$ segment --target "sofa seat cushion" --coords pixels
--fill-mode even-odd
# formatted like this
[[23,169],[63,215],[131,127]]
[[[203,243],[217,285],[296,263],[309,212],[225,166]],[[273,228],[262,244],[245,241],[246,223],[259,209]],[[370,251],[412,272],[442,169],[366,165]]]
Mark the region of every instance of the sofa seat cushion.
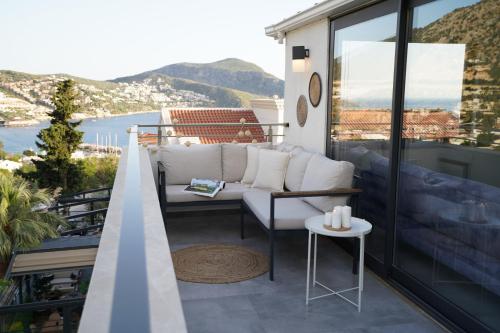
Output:
[[[285,199],[275,199],[275,230],[282,230],[305,229],[305,221],[307,218],[323,214],[323,212],[315,208],[302,200],[298,198],[289,198]],[[270,192],[265,190],[257,189],[243,193],[243,199],[246,204],[261,222],[269,229],[270,225]]]
[[176,185],[189,184],[193,178],[211,179],[222,180],[222,165],[221,144],[196,144],[188,147],[184,145],[168,145],[161,148],[161,160],[166,169],[166,184],[171,185]]
[[234,200],[241,200],[244,192],[253,191],[253,189],[243,184],[239,183],[226,183],[225,188],[218,193],[214,198],[206,197],[186,192],[183,191],[188,185],[166,185],[166,192],[167,202],[171,203],[180,202],[207,201]]

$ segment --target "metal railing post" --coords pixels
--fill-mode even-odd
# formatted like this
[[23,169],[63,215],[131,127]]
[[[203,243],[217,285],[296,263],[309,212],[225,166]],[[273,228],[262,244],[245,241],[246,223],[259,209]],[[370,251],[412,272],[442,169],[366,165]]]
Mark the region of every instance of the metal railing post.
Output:
[[273,140],[273,130],[271,124],[268,128],[268,142],[271,142],[272,144]]
[[162,131],[160,126],[158,126],[157,129],[157,136],[158,134],[157,141],[157,145],[160,146],[161,146],[162,140]]
[[[93,215],[91,215],[91,225],[94,225],[95,223],[95,216]],[[94,204],[93,200],[90,204],[90,210],[93,211],[94,209]]]

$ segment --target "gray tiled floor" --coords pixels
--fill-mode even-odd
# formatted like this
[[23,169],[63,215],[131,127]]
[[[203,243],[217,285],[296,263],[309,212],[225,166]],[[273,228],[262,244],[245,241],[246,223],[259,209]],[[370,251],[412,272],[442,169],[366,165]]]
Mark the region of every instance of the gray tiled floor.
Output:
[[[254,279],[238,283],[219,285],[188,283],[179,281],[179,288],[189,332],[228,332],[232,333],[245,332],[342,332],[346,333],[369,332],[443,332],[442,328],[427,317],[423,313],[375,276],[372,272],[366,270],[362,312],[358,313],[356,308],[337,297],[328,297],[316,300],[306,307],[305,296],[307,242],[305,236],[299,235],[292,238],[278,239],[276,250],[275,282],[269,281],[267,274]],[[168,218],[168,238],[173,250],[196,244],[211,243],[229,243],[242,245],[267,253],[267,237],[250,216],[247,219],[246,240],[239,240],[239,218],[237,214],[212,215],[204,216],[197,213],[196,215],[172,216]],[[336,288],[347,288],[355,285],[357,280],[351,273],[352,258],[326,238],[319,238],[318,243],[318,280]],[[321,289],[317,287],[312,292],[322,293]]]

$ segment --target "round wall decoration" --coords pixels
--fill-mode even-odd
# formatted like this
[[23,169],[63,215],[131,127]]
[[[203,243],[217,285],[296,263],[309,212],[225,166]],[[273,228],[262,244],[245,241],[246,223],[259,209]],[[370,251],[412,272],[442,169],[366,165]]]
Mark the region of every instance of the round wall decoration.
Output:
[[303,95],[301,95],[298,100],[297,105],[297,111],[296,109],[297,115],[297,121],[300,127],[302,127],[305,125],[307,118],[308,110],[306,97]]
[[322,91],[321,80],[320,75],[316,72],[314,72],[311,76],[309,84],[309,99],[313,107],[317,107],[319,105],[321,98],[321,89]]

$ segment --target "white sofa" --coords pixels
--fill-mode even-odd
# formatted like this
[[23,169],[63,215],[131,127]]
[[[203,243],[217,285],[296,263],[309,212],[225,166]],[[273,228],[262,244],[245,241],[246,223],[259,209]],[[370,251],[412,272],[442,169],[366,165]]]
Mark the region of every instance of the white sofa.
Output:
[[[241,208],[241,238],[244,239],[244,219],[247,212],[255,216],[269,236],[270,244],[270,280],[274,278],[274,242],[276,233],[280,231],[305,229],[304,223],[307,218],[320,215],[338,205],[345,205],[350,196],[354,196],[362,191],[352,188],[354,166],[349,162],[331,160],[321,155],[306,151],[300,147],[284,144],[274,147],[269,144],[256,144],[262,149],[274,149],[289,153],[290,157],[284,179],[285,191],[274,191],[264,188],[257,188],[241,182],[247,166],[247,145],[225,143],[205,145],[168,145],[159,149],[158,176],[159,196],[165,220],[169,207],[182,206],[239,203]],[[202,197],[182,191],[193,178],[223,179],[227,186],[213,198]]]

